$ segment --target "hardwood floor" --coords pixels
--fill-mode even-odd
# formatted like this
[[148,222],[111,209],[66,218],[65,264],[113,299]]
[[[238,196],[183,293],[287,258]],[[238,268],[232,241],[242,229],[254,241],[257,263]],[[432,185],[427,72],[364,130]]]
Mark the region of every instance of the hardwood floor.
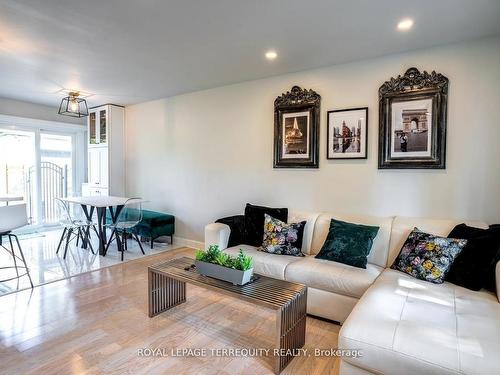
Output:
[[[255,357],[243,357],[211,356],[211,349],[272,349],[275,325],[274,311],[190,285],[187,290],[187,302],[150,320],[147,309],[147,266],[165,259],[182,256],[193,256],[195,250],[182,248],[132,261],[35,288],[32,292],[28,290],[0,297],[0,374],[183,374],[272,374],[272,358],[263,356]],[[335,348],[340,327],[332,323],[308,317],[305,348],[312,355],[315,348]],[[336,358],[311,356],[295,357],[282,374],[337,374],[339,362]],[[205,349],[207,356],[171,356],[173,350]],[[168,356],[140,356],[139,351],[144,348],[157,349]]]

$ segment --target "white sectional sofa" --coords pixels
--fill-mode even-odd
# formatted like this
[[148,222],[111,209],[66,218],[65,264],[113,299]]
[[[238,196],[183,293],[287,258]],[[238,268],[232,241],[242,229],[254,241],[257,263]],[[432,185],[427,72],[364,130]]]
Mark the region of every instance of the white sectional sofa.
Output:
[[[389,268],[398,254],[410,231],[415,227],[430,233],[446,236],[454,226],[462,221],[396,217],[379,217],[324,213],[290,212],[288,222],[307,221],[302,247],[305,257],[295,257],[269,254],[244,244],[227,249],[230,230],[226,224],[214,223],[205,226],[205,246],[216,244],[229,253],[236,254],[241,248],[254,258],[254,271],[271,277],[303,283],[308,286],[308,313],[339,322],[343,325],[339,334],[339,349],[361,349],[362,356],[355,358],[342,358],[341,365],[341,375],[380,374],[487,374],[500,373],[500,297],[486,291],[475,292],[449,283],[435,284],[419,280]],[[362,269],[326,260],[315,259],[327,235],[331,218],[367,225],[376,225],[380,228],[368,258],[367,269]],[[497,286],[500,282],[500,262],[497,266]],[[486,223],[469,223],[474,226],[486,227]]]

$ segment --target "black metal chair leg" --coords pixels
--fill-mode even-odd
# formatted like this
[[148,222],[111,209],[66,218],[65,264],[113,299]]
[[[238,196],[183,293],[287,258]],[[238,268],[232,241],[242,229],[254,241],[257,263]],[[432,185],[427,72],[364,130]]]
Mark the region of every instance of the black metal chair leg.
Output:
[[104,251],[103,256],[106,256],[108,249],[113,239],[113,236],[116,236],[116,229],[113,229],[113,230],[109,239],[108,243],[107,243]]
[[138,234],[132,233],[132,235],[135,239],[139,245],[140,248],[142,253],[143,253],[144,256],[145,254],[145,253],[140,240],[137,235]]
[[13,235],[17,243],[22,260],[24,264],[25,270],[26,268],[26,273],[28,277],[32,288],[34,287],[33,284],[30,273],[29,274],[29,269],[27,264],[18,238],[17,235]]
[[124,247],[124,243],[119,239],[119,235],[117,235],[118,252],[119,250],[121,253],[121,261],[125,260],[124,259],[124,251],[125,251]]
[[73,232],[73,229],[71,228],[69,229],[68,230],[68,234],[66,240],[65,249],[63,257],[63,259],[65,259],[67,254],[69,243],[71,239],[71,236]]
[[153,244],[154,240],[152,236],[151,238],[151,249],[153,249]]
[[124,248],[127,252],[128,250],[128,234],[125,230],[123,236]]
[[82,248],[86,248],[89,242],[90,235],[90,231],[88,226],[84,226],[86,227],[82,227],[82,238],[83,236],[82,243]]
[[16,257],[11,236],[13,236],[14,235],[10,234],[8,236],[12,253],[12,256],[14,261],[14,265],[16,272],[17,277],[19,277],[19,270],[18,272]]
[[86,248],[85,245],[86,245],[86,241],[85,234],[86,234],[85,229],[84,227],[79,227],[78,229],[78,233],[81,240],[82,246],[82,248]]
[[58,253],[65,237],[67,230],[67,228],[64,228],[59,242],[57,247],[56,254]]
[[87,245],[89,246],[92,253],[93,254],[95,254],[93,247],[91,243],[90,230],[91,229],[87,228]]
[[121,239],[121,235],[119,231],[115,229],[116,231],[115,236],[118,252],[121,252],[121,260],[123,261],[124,254],[123,244]]
[[[81,231],[80,227],[77,228],[77,232],[76,247],[80,246],[79,245],[79,241],[81,236]],[[83,247],[83,244],[82,245]]]

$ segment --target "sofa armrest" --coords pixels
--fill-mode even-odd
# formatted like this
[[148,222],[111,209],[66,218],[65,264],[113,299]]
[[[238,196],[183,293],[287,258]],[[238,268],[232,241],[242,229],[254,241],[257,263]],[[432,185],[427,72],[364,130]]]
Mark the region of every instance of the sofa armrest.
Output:
[[212,223],[205,226],[205,249],[207,249],[213,245],[218,245],[221,250],[227,249],[231,230],[228,225],[220,223]]
[[497,297],[500,303],[500,260],[496,265],[496,289]]
[[230,228],[230,234],[227,246],[230,247],[236,246],[245,243],[245,215],[236,215],[234,216],[227,217],[216,220],[216,223],[220,223],[228,225]]

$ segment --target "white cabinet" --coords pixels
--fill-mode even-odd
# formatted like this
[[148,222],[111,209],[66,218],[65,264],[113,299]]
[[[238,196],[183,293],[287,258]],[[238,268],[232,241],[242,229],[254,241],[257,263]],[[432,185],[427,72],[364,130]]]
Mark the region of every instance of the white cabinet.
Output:
[[82,185],[82,196],[104,196],[109,195],[109,192],[107,188],[98,188],[90,187],[89,184],[85,183],[83,184]]
[[99,157],[100,155],[97,149],[89,149],[88,156],[88,181],[90,186],[94,186],[97,185],[100,179],[100,162]]
[[99,175],[99,183],[100,181],[99,187],[104,188],[109,188],[109,150],[106,146],[106,148],[100,148],[99,151],[99,160],[100,164]]
[[[110,104],[90,109],[88,119],[88,183],[86,189],[87,195],[105,195],[124,196],[124,108],[119,106]],[[82,186],[82,193],[84,189]]]
[[89,148],[88,154],[88,158],[89,172],[88,174],[89,186],[94,187],[101,187],[108,188],[109,182],[109,158],[108,151],[109,151],[107,147],[95,147],[93,148]]

